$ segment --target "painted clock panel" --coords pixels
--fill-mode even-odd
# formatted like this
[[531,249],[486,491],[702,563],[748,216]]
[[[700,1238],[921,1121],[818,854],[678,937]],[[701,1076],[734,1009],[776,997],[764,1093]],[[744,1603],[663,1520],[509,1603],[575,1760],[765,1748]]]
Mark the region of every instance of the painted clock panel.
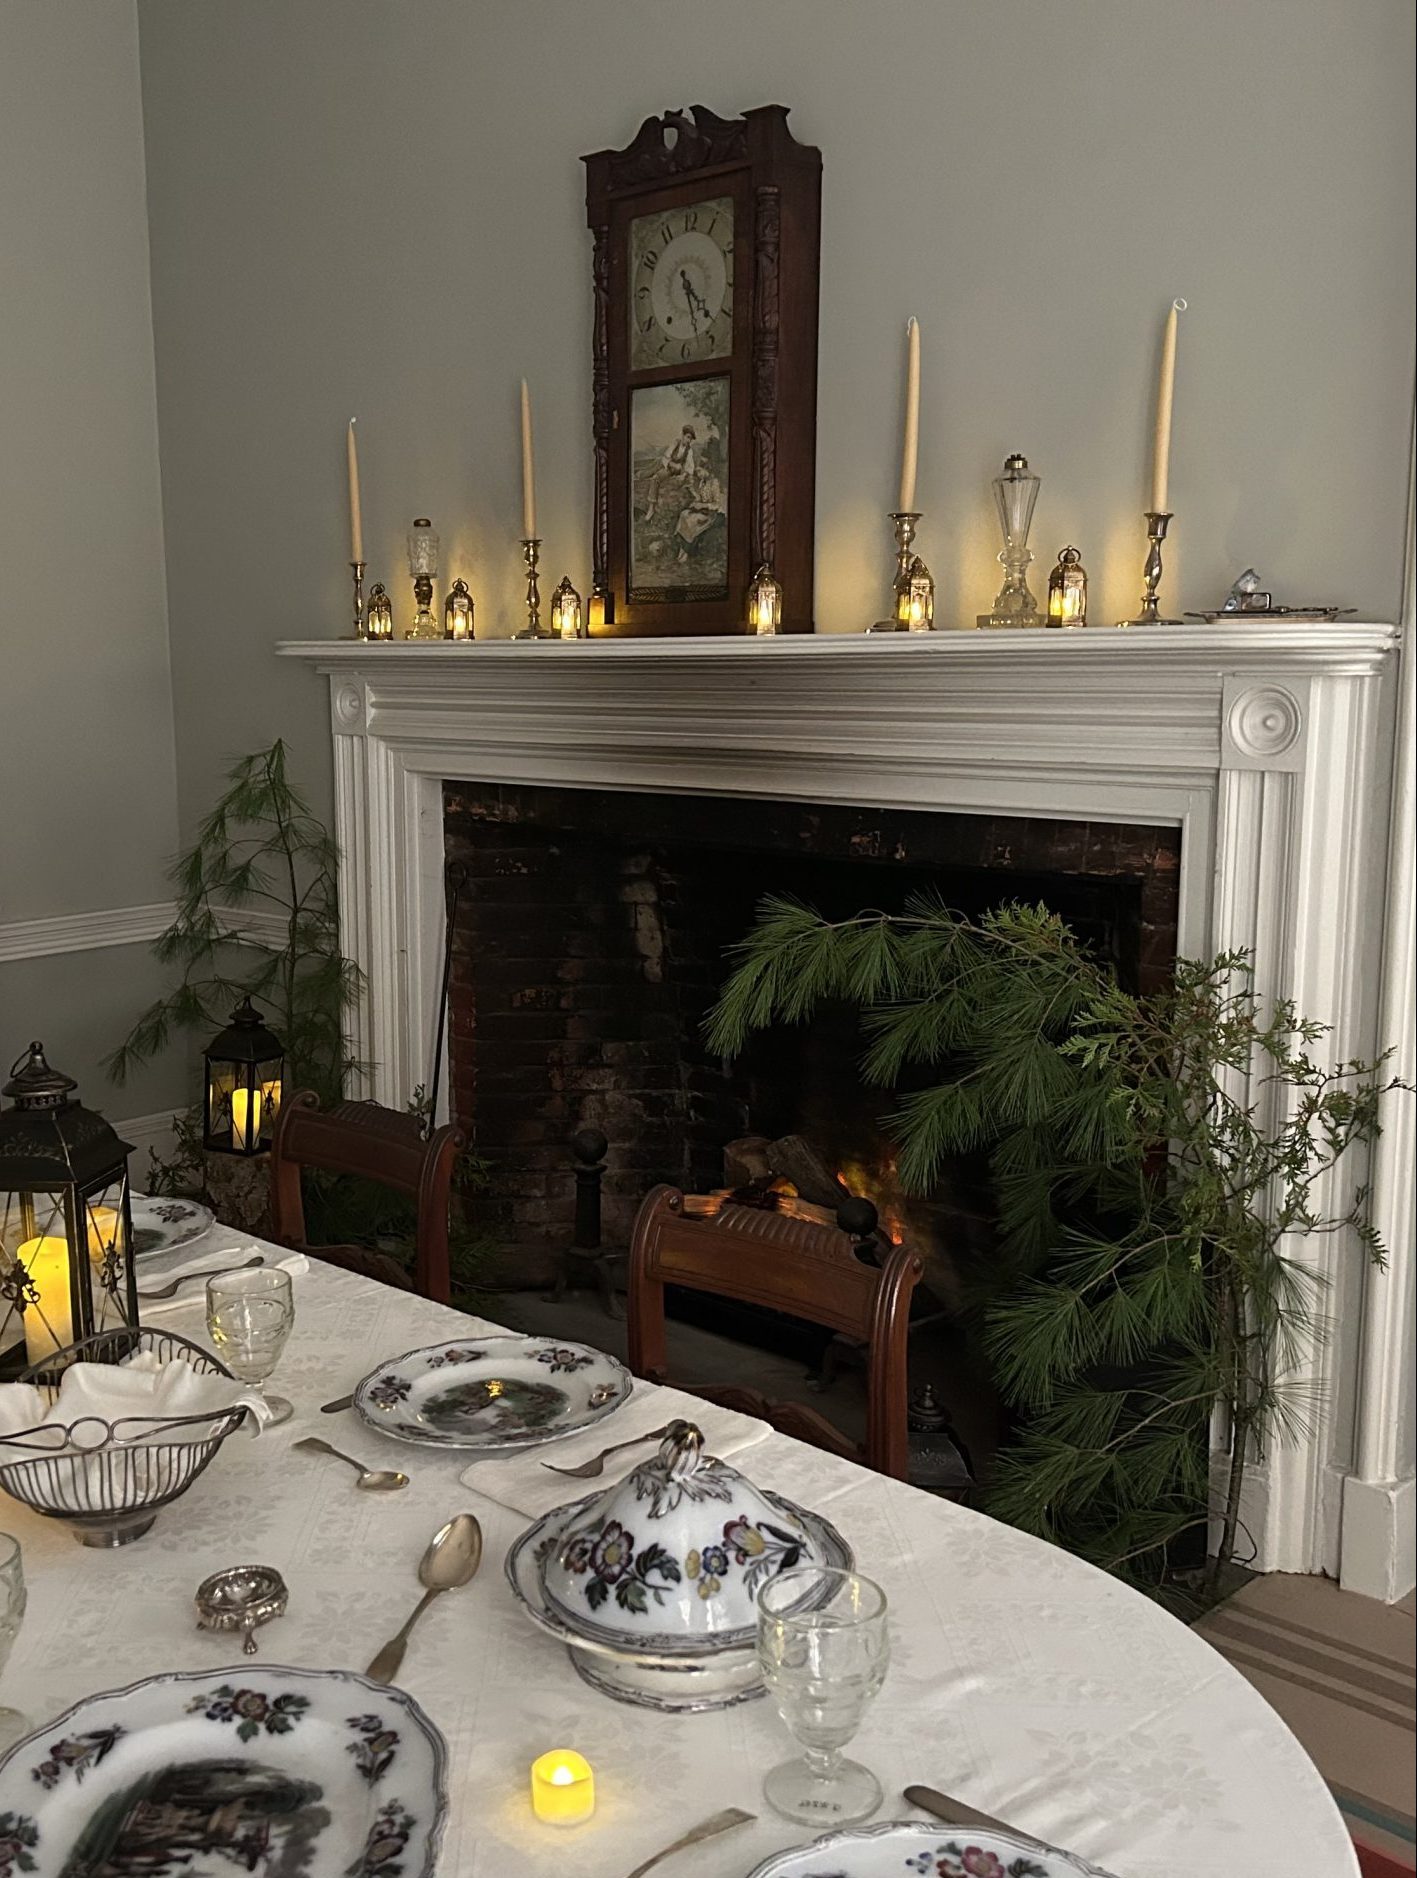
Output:
[[730,377],[714,375],[635,388],[632,392],[630,433],[631,515],[628,599],[635,604],[721,599],[728,594],[728,495],[730,444]]
[[629,227],[629,370],[635,371],[728,357],[733,349],[734,201],[725,195],[634,218]]

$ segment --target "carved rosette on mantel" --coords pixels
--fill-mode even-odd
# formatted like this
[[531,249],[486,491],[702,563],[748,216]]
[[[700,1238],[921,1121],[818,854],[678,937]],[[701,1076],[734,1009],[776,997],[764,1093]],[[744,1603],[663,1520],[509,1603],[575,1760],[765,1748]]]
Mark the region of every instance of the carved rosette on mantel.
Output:
[[[443,912],[444,780],[692,794],[710,818],[715,794],[1098,822],[1170,823],[1181,831],[1178,950],[1192,958],[1248,948],[1261,996],[1290,996],[1304,1013],[1334,1027],[1321,1047],[1336,1059],[1375,1056],[1377,937],[1385,874],[1395,627],[1344,622],[1169,625],[1131,634],[948,634],[615,640],[593,650],[594,687],[578,655],[531,661],[511,642],[485,642],[473,667],[463,648],[322,641],[279,648],[329,675],[334,742],[343,947],[364,975],[351,1050],[374,1066],[369,1093],[395,1107],[425,1075],[426,1040],[434,1031]],[[1311,1363],[1318,1407],[1312,1430],[1253,1469],[1244,1514],[1262,1569],[1335,1572],[1339,1501],[1348,1478],[1352,1401],[1367,1386],[1358,1339],[1366,1261],[1360,1246],[1339,1237],[1294,1240],[1287,1252],[1330,1280],[1331,1339]],[[1341,1215],[1347,1205],[1337,1192],[1316,1204]]]

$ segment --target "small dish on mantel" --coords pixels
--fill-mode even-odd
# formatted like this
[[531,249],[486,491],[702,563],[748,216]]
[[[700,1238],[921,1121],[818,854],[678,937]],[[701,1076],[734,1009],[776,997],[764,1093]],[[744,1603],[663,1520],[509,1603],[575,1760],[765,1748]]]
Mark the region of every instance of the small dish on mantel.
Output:
[[1040,1847],[1036,1843],[1005,1831],[913,1823],[889,1823],[867,1828],[832,1833],[806,1846],[773,1855],[747,1873],[746,1878],[1110,1878],[1110,1874],[1074,1855]]
[[512,1452],[570,1435],[602,1421],[629,1398],[634,1381],[618,1360],[589,1346],[543,1338],[508,1334],[461,1338],[386,1360],[357,1384],[352,1401],[356,1412],[371,1429],[412,1444],[487,1453]]

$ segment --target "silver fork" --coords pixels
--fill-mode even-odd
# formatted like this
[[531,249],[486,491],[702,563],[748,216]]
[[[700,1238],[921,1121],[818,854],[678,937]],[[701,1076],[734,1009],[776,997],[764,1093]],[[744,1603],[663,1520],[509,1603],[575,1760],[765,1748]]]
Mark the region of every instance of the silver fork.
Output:
[[675,1424],[671,1422],[632,1439],[608,1447],[592,1458],[574,1466],[558,1466],[544,1460],[541,1464],[544,1468],[570,1478],[589,1479],[597,1477],[603,1473],[606,1460],[612,1455],[642,1443],[661,1438],[668,1434]]
[[210,1277],[221,1271],[247,1269],[265,1264],[263,1254],[246,1260],[241,1266],[231,1267],[213,1266],[182,1274],[164,1287],[150,1290],[141,1287],[138,1292],[139,1301],[156,1301],[168,1299],[174,1296],[182,1285],[194,1279]]
[[706,1839],[745,1824],[753,1822],[756,1816],[740,1808],[729,1808],[705,1821],[637,1866],[627,1874],[627,1878],[643,1878],[663,1860]]

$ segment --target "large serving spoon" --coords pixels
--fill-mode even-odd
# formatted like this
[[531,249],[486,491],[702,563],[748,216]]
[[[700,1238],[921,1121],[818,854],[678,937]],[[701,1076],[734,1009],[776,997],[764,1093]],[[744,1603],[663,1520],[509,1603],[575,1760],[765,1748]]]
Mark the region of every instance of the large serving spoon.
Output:
[[385,1643],[364,1672],[373,1681],[389,1683],[401,1667],[409,1636],[424,1611],[443,1592],[466,1585],[475,1575],[481,1563],[483,1544],[482,1531],[477,1517],[463,1512],[438,1529],[417,1566],[419,1581],[426,1587],[424,1595],[399,1631]]
[[409,1475],[399,1470],[372,1470],[355,1458],[344,1453],[322,1439],[315,1437],[305,1437],[293,1443],[293,1447],[334,1457],[354,1468],[357,1474],[356,1487],[367,1491],[384,1492],[399,1490],[409,1485]]

